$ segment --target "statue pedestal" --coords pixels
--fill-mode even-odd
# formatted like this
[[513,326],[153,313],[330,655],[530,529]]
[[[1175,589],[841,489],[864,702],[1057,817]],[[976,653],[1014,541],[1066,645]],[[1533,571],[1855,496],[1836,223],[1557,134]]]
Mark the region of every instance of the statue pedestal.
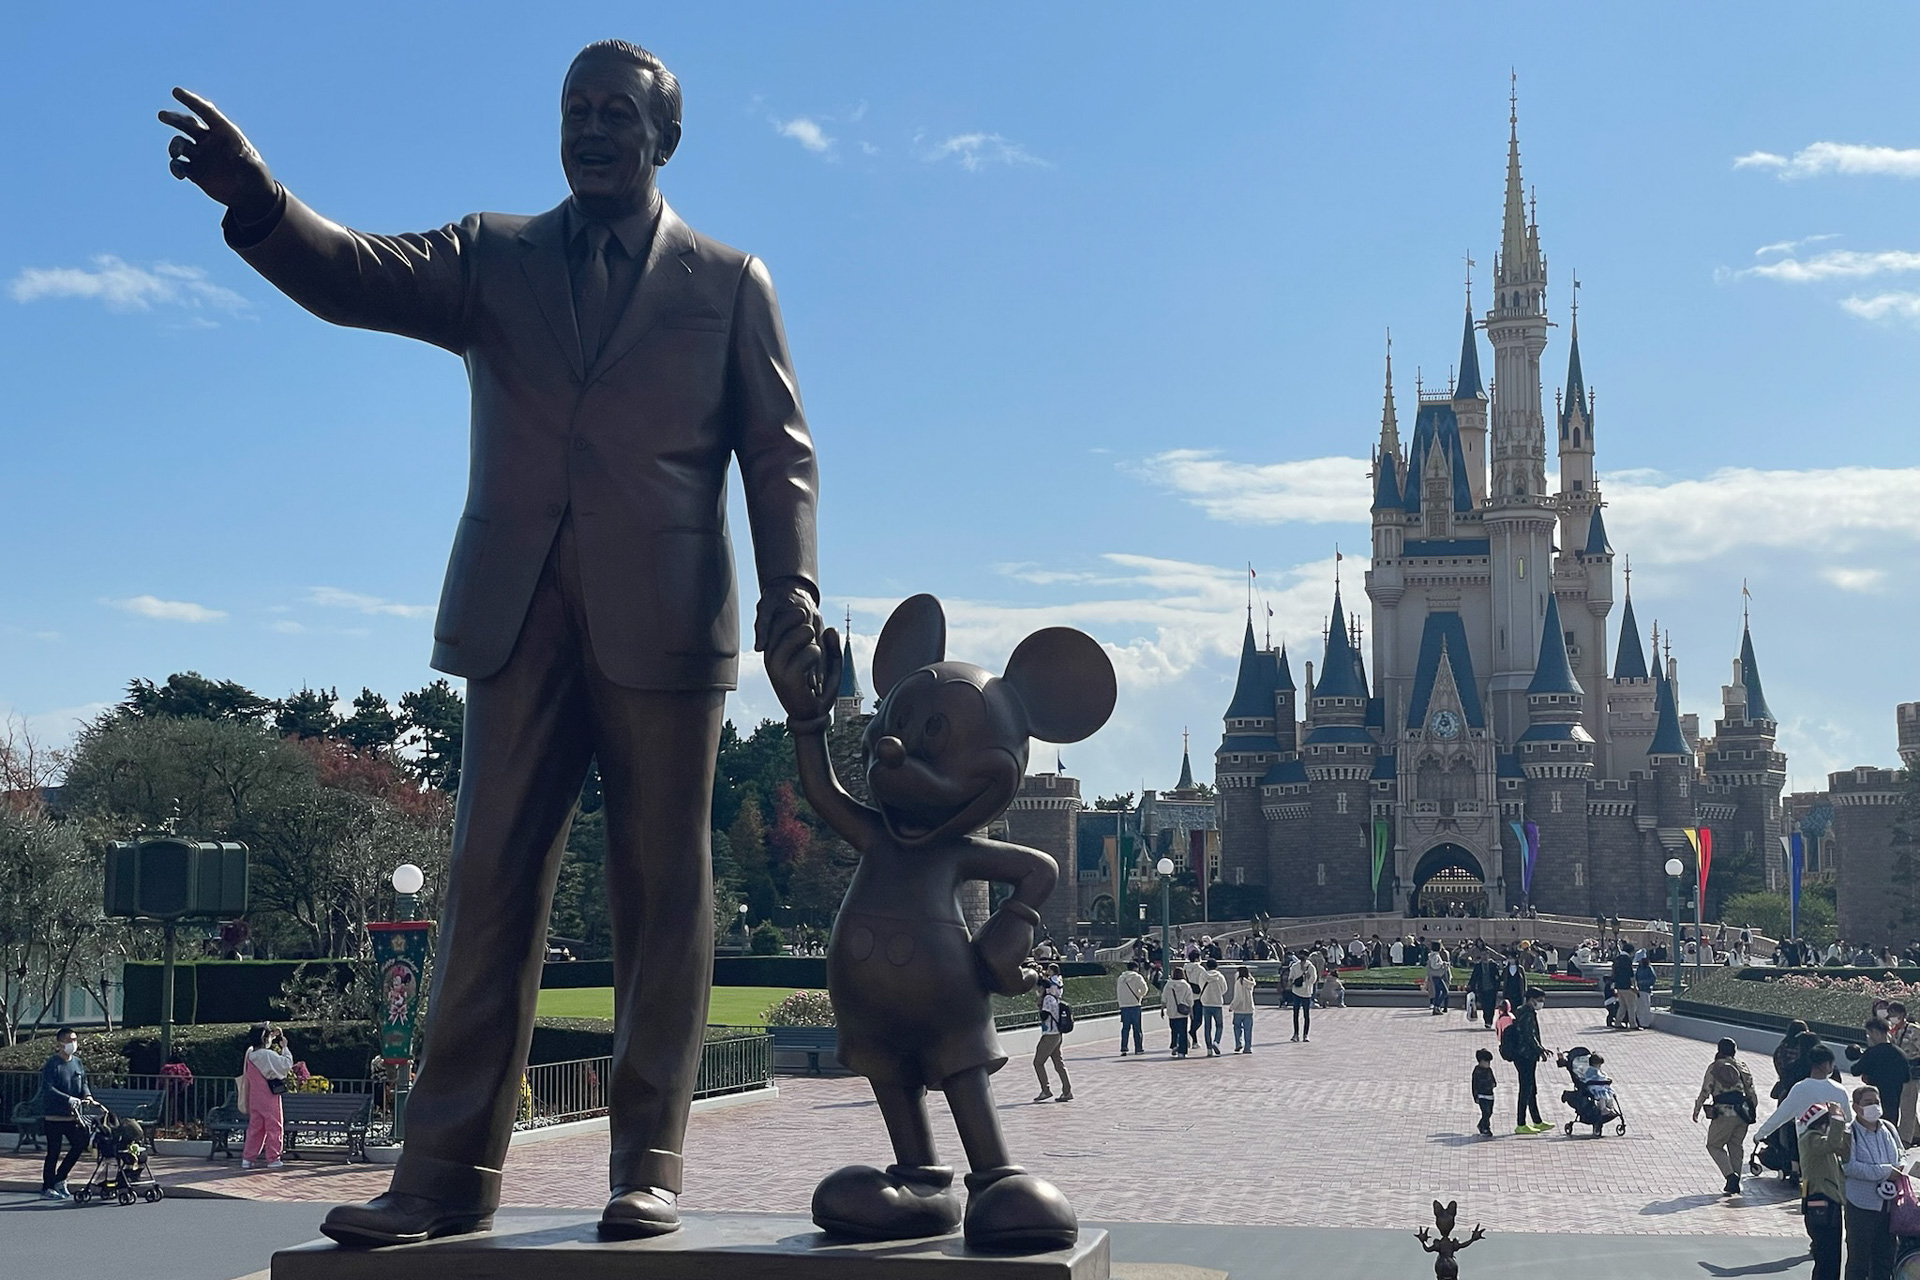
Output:
[[748,1214],[687,1214],[680,1232],[646,1241],[603,1241],[596,1235],[597,1214],[556,1212],[498,1218],[495,1231],[375,1250],[345,1249],[321,1239],[273,1254],[270,1280],[478,1280],[858,1280],[862,1277],[910,1280],[1108,1280],[1112,1274],[1107,1233],[1085,1228],[1072,1249],[1027,1256],[968,1253],[959,1234],[927,1240],[863,1244],[832,1241],[801,1217]]

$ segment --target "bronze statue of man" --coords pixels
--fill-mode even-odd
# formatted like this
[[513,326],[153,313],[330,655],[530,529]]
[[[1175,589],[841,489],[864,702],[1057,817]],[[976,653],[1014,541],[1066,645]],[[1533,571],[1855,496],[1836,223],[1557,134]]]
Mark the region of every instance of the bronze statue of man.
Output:
[[387,1194],[330,1212],[323,1230],[347,1245],[395,1244],[490,1227],[530,1041],[550,904],[572,813],[590,762],[598,761],[607,815],[606,887],[613,926],[617,1029],[609,1080],[611,1190],[601,1232],[631,1238],[675,1230],[685,1127],[702,1048],[711,969],[710,803],[725,694],[736,682],[739,621],[726,497],[729,464],[740,467],[760,586],[755,647],[818,632],[815,459],[770,278],[760,261],[694,233],[661,199],[654,178],[681,140],[680,86],[656,56],[624,41],[598,41],[575,57],[562,88],[561,161],[572,196],[539,216],[480,214],[420,235],[371,236],[323,219],[280,185],[242,133],[202,97],[174,90],[191,114],[169,110],[171,171],[224,205],[227,243],[278,289],[324,320],[424,339],[464,359],[472,396],[470,484],[435,623],[433,666],[468,681],[461,783],[422,1071],[409,1101],[406,1145]]

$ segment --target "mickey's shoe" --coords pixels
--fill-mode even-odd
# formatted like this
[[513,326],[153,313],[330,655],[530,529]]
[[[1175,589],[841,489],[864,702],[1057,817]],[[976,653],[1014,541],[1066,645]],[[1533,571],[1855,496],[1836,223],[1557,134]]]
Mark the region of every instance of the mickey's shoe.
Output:
[[604,1210],[598,1225],[598,1233],[603,1238],[626,1239],[646,1238],[670,1233],[679,1229],[681,1222],[676,1205],[672,1200],[650,1188],[617,1188]]
[[969,1174],[965,1180],[969,1193],[965,1216],[965,1237],[968,1247],[985,1251],[1020,1253],[1042,1252],[1070,1247],[1078,1239],[1077,1215],[1062,1193],[1052,1184],[1028,1174],[1018,1166],[1005,1166]]
[[813,1221],[825,1232],[863,1240],[910,1239],[948,1234],[961,1224],[962,1200],[952,1186],[953,1176],[950,1166],[908,1166],[895,1164],[881,1170],[866,1166],[846,1166],[831,1174],[815,1188],[811,1209]]
[[449,1204],[406,1193],[389,1191],[364,1204],[338,1205],[328,1213],[321,1227],[322,1233],[341,1244],[356,1247],[377,1247],[418,1242],[438,1237],[491,1230],[493,1215],[492,1207]]

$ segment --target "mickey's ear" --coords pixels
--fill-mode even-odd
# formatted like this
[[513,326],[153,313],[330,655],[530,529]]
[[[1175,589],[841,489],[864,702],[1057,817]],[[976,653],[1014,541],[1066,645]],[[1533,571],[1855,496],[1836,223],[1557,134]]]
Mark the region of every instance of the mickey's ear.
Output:
[[933,595],[923,593],[904,600],[893,612],[884,626],[875,648],[871,666],[876,698],[884,699],[894,686],[914,671],[944,659],[946,648],[946,623],[941,605]]
[[1436,1217],[1443,1216],[1446,1210],[1437,1199],[1432,1202],[1432,1207]]
[[1038,631],[1020,643],[1010,658],[1004,679],[1019,695],[1027,711],[1031,736],[1054,743],[1073,743],[1090,736],[1106,723],[1114,708],[1117,695],[1116,677],[1110,660],[1096,640],[1073,628],[1056,627]]

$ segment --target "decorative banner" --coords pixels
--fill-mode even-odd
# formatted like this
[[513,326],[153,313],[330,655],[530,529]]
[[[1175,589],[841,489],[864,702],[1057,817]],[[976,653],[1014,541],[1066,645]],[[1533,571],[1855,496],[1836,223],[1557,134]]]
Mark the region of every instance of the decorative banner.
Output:
[[1530,820],[1524,823],[1524,834],[1525,848],[1522,869],[1522,885],[1523,895],[1530,898],[1532,880],[1536,869],[1540,846],[1538,825]]
[[1796,832],[1789,837],[1782,837],[1783,843],[1788,845],[1790,920],[1789,937],[1799,937],[1798,918],[1806,860],[1806,840],[1802,833]]
[[1527,892],[1527,888],[1530,884],[1531,873],[1527,863],[1527,842],[1525,830],[1519,821],[1510,821],[1509,826],[1514,835],[1522,857],[1522,872],[1523,894]]
[[1372,887],[1376,904],[1378,900],[1378,891],[1388,851],[1390,834],[1388,822],[1384,819],[1375,818],[1372,828],[1372,846],[1371,863]]
[[1712,831],[1710,827],[1700,827],[1698,831],[1697,845],[1698,859],[1698,898],[1701,905],[1700,909],[1704,911],[1704,900],[1707,890],[1713,853]]
[[379,971],[379,1046],[383,1059],[392,1064],[413,1059],[416,1025],[428,955],[432,921],[369,922]]

